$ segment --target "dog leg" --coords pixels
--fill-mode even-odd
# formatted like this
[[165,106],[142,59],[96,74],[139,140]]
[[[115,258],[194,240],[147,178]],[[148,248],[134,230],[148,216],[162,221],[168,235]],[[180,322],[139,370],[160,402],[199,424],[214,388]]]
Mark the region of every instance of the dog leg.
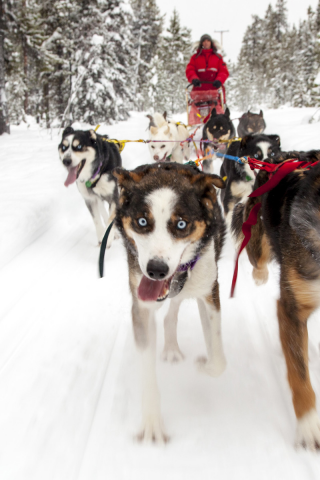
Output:
[[[269,273],[267,264],[268,264],[270,257],[270,245],[267,236],[264,232],[264,229],[260,214],[258,214],[257,223],[251,227],[251,238],[246,248],[249,259],[253,267],[252,275],[255,281],[256,285],[261,285],[267,282]],[[244,220],[248,220],[249,213],[255,204],[259,202],[260,198],[254,198],[248,200],[245,206]]]
[[289,384],[292,392],[293,404],[297,418],[296,445],[312,450],[320,449],[320,420],[316,411],[316,406],[315,395],[310,380],[308,365],[308,341],[307,320],[309,316],[316,307],[315,303],[311,297],[309,283],[299,278],[297,274],[293,272],[289,279],[285,279],[282,273],[280,282],[281,288],[281,295],[278,304],[278,317],[281,343],[286,360]]
[[213,159],[208,159],[210,160],[204,160],[203,163],[203,172],[206,173],[213,173]]
[[178,313],[180,305],[182,300],[178,299],[171,299],[169,309],[164,321],[164,330],[165,342],[164,349],[162,355],[162,360],[172,363],[176,363],[181,361],[185,358],[179,347],[177,340],[177,331]]
[[[104,201],[99,199],[98,201],[99,203],[99,209],[102,217],[107,229],[112,221],[114,220],[115,216],[116,209],[116,205],[113,201],[109,203],[109,216],[105,208]],[[108,237],[107,248],[110,248],[113,241],[116,236],[116,230],[115,226],[113,226]]]
[[163,443],[169,440],[165,433],[160,408],[160,396],[156,376],[156,329],[153,309],[142,308],[139,304],[137,300],[133,297],[132,317],[135,340],[141,364],[142,382],[142,424],[139,432],[136,438],[140,441]]
[[226,367],[226,362],[223,349],[221,334],[221,319],[219,293],[219,285],[216,279],[213,289],[212,294],[204,299],[205,300],[199,299],[197,300],[207,351],[207,357],[200,357],[195,361],[199,371],[203,372],[213,377],[216,377],[222,374]]
[[86,205],[93,219],[99,244],[101,244],[104,234],[106,230],[102,223],[100,213],[98,202],[98,198],[93,200],[85,200]]
[[267,282],[269,273],[267,265],[270,257],[270,246],[266,236],[264,233],[261,240],[261,254],[259,258],[256,263],[256,267],[253,267],[252,275],[255,281],[256,285],[261,285]]

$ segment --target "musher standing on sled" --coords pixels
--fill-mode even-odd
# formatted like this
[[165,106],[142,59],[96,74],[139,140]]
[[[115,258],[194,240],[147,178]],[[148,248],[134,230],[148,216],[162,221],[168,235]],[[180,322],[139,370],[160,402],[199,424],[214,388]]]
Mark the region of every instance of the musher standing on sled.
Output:
[[[215,90],[221,88],[222,86],[225,98],[224,84],[229,75],[227,67],[221,55],[217,53],[217,49],[212,39],[209,35],[206,34],[201,37],[197,51],[191,58],[186,68],[186,76],[189,82],[193,84],[193,91],[206,90]],[[203,81],[214,82],[212,83],[202,83],[199,81]]]

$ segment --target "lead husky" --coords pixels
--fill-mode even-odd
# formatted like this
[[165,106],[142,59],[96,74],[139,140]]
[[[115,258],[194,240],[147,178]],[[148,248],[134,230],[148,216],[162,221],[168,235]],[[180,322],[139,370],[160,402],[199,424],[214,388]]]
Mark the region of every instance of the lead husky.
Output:
[[[114,218],[115,210],[115,198],[117,194],[116,183],[110,172],[114,168],[121,165],[121,159],[119,151],[115,144],[110,143],[103,141],[109,137],[99,135],[93,130],[84,131],[78,130],[75,131],[72,127],[68,127],[63,131],[61,142],[58,147],[59,154],[61,162],[68,169],[68,175],[65,184],[66,187],[75,182],[85,201],[87,207],[93,219],[99,244],[100,244],[104,235],[106,228]],[[109,205],[109,216],[104,208],[104,201],[107,201]],[[110,247],[114,233],[113,227],[108,245]],[[102,222],[101,216],[105,224],[105,227]]]
[[165,337],[164,360],[178,360],[182,358],[176,335],[178,310],[182,299],[192,297],[197,299],[207,350],[207,357],[202,356],[197,361],[198,369],[214,377],[220,375],[224,370],[226,364],[221,340],[220,307],[217,264],[225,238],[225,226],[214,186],[224,189],[224,181],[218,176],[204,173],[191,166],[169,163],[167,164],[144,165],[130,172],[120,168],[115,169],[113,173],[117,179],[120,189],[120,197],[116,212],[116,224],[120,231],[127,251],[130,287],[132,295],[132,318],[135,339],[142,363],[142,425],[138,436],[140,440],[164,442],[168,439],[164,429],[160,408],[160,400],[155,367],[155,312],[167,298],[172,298],[168,313],[165,319]]
[[159,113],[155,113],[154,116],[148,115],[150,122],[149,126],[151,142],[149,144],[149,149],[152,159],[157,162],[166,162],[170,161],[179,163],[183,163],[184,160],[189,160],[190,156],[190,147],[188,142],[184,142],[181,147],[180,142],[186,140],[189,136],[188,130],[184,125],[172,122],[167,120],[166,111],[163,115]]

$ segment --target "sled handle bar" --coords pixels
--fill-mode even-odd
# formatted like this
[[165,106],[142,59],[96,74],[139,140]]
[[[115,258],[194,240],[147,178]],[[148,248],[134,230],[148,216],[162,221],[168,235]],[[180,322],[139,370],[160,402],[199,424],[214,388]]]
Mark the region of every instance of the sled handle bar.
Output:
[[[203,81],[199,80],[201,84],[212,84],[212,86],[214,82],[207,81]],[[189,83],[186,88],[187,89],[191,86],[195,86],[191,83]],[[219,90],[218,88],[217,90]]]

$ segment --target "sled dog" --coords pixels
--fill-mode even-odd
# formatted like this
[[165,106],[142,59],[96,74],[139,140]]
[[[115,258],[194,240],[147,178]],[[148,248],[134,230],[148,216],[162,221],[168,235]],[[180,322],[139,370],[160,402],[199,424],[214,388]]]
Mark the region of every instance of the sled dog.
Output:
[[156,113],[152,116],[148,115],[150,122],[149,126],[150,138],[149,149],[152,159],[157,162],[168,162],[170,161],[179,163],[183,163],[184,160],[189,160],[190,156],[190,147],[188,142],[184,142],[181,146],[179,142],[186,140],[189,136],[187,128],[183,125],[167,120],[166,111],[164,114]]
[[253,134],[260,134],[264,132],[266,128],[266,123],[263,117],[263,112],[261,109],[259,114],[254,114],[249,111],[241,116],[237,129],[238,135],[241,138],[248,135]]
[[[221,192],[221,198],[223,205],[225,215],[229,225],[231,221],[232,212],[236,204],[240,202],[243,203],[247,201],[247,197],[252,191],[254,180],[258,170],[252,171],[248,164],[241,165],[232,160],[225,158],[221,167],[220,174],[226,183],[226,189]],[[272,158],[280,151],[280,137],[277,135],[251,135],[243,137],[241,141],[232,143],[227,152],[228,155],[239,157],[247,156],[253,158],[264,160],[269,157]]]
[[120,196],[115,221],[123,238],[127,253],[130,285],[132,296],[132,319],[135,340],[142,366],[142,424],[138,436],[139,440],[165,442],[168,438],[163,425],[155,367],[156,357],[155,346],[156,342],[154,318],[155,312],[165,300],[171,299],[168,313],[164,321],[165,333],[164,360],[171,361],[181,360],[183,356],[179,348],[177,338],[177,318],[179,306],[184,298],[195,297],[197,301],[208,355],[200,357],[197,361],[199,370],[213,377],[220,375],[224,370],[226,365],[221,338],[219,290],[217,264],[225,238],[225,226],[221,210],[217,200],[215,187],[224,189],[224,182],[219,176],[206,174],[191,166],[174,163],[161,163],[161,164],[141,166],[132,171],[118,168],[113,171],[120,188]]
[[[310,379],[308,365],[308,342],[307,321],[312,312],[320,306],[320,267],[320,162],[309,170],[292,172],[280,181],[277,186],[260,197],[250,198],[245,206],[237,212],[239,219],[235,224],[235,234],[241,237],[241,225],[248,217],[252,207],[258,202],[262,202],[262,207],[258,215],[257,224],[251,228],[252,236],[246,248],[250,261],[253,266],[253,277],[258,285],[267,281],[268,277],[267,262],[274,257],[280,265],[280,298],[277,303],[277,311],[281,343],[287,366],[287,374],[292,394],[293,404],[297,420],[296,437],[296,445],[315,450],[320,448],[320,420],[316,411],[316,400]],[[276,158],[277,162],[294,158],[315,162],[320,161],[320,150],[305,153],[297,152],[282,153]],[[254,189],[264,184],[269,178],[267,172],[261,170],[256,178]]]
[[[67,168],[68,174],[65,183],[66,188],[76,181],[78,188],[93,219],[99,244],[100,244],[104,235],[106,229],[113,219],[115,214],[115,204],[117,192],[115,178],[111,175],[111,171],[114,167],[121,166],[121,158],[117,145],[103,141],[109,137],[100,135],[93,130],[84,131],[80,130],[75,130],[71,127],[67,127],[63,132],[61,142],[58,147],[59,155],[62,164]],[[109,205],[109,216],[104,208],[104,201],[107,201]],[[108,246],[110,246],[113,238],[114,232],[112,232]]]
[[[206,123],[203,128],[203,132],[202,136],[204,140],[209,140],[213,143],[203,143],[204,149],[205,154],[206,154],[213,150],[221,152],[225,152],[227,148],[227,143],[223,142],[219,144],[219,141],[224,140],[228,140],[235,137],[235,129],[233,124],[230,118],[230,112],[228,108],[226,109],[225,113],[221,114],[217,114],[216,110],[217,109],[213,108],[211,115],[209,119]],[[213,159],[203,160],[203,171],[209,173],[213,171],[213,161],[215,157],[213,155]]]

